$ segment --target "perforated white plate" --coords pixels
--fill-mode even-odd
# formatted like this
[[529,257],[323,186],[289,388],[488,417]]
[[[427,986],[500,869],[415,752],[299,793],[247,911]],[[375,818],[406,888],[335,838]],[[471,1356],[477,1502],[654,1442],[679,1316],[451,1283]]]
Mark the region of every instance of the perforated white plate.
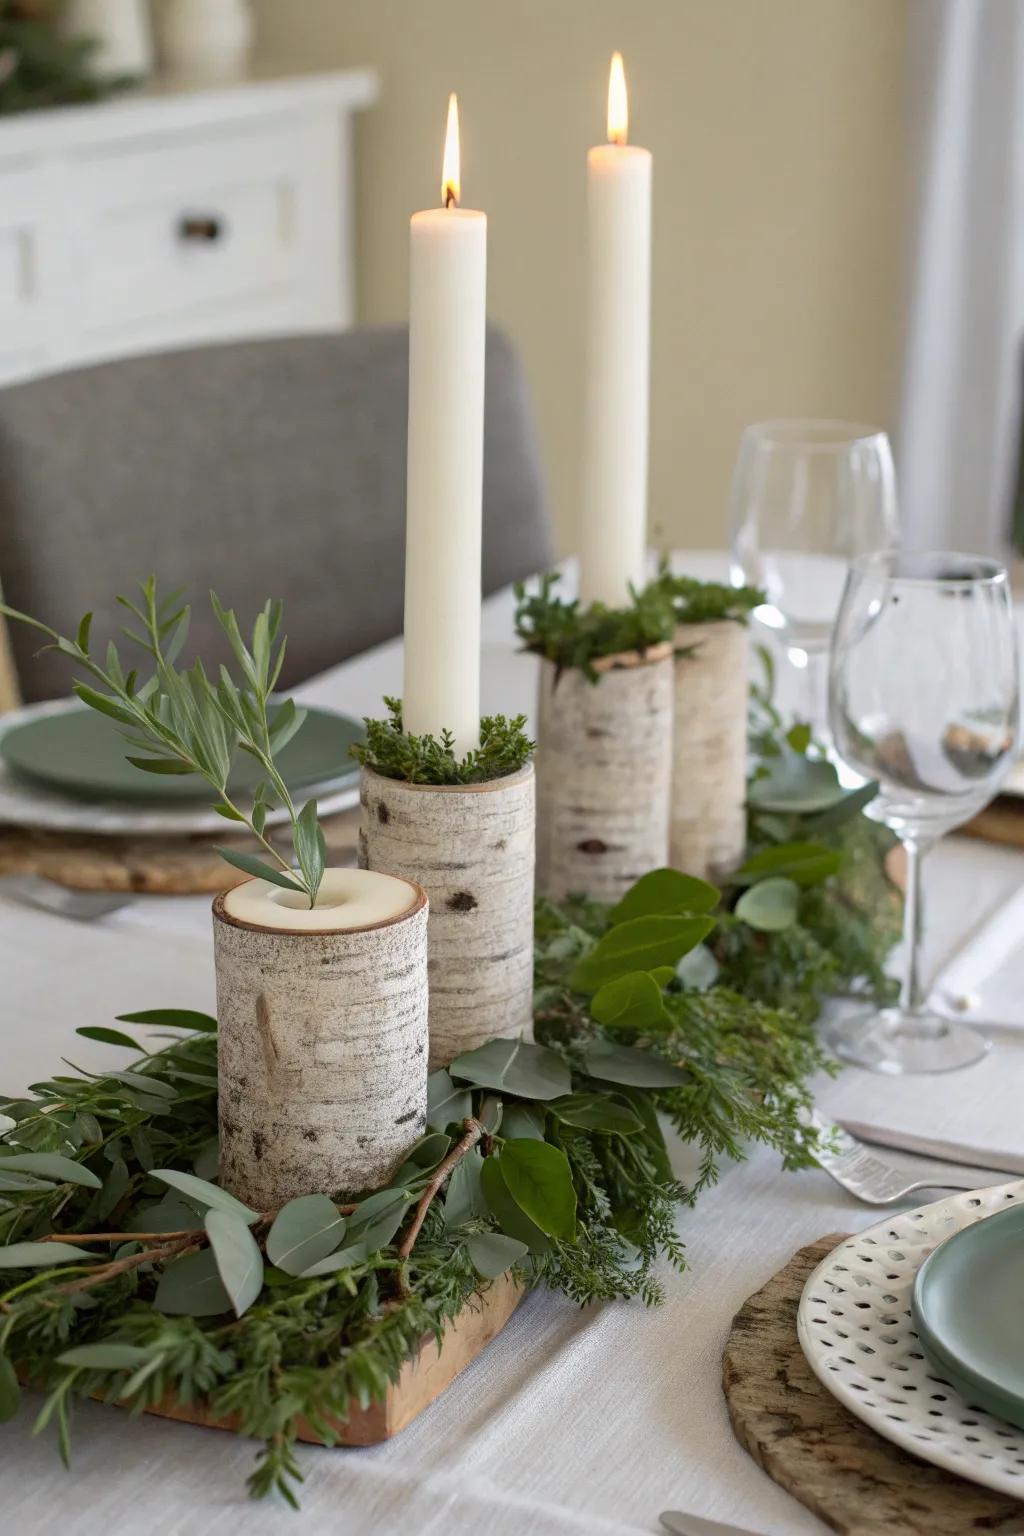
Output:
[[1023,1179],[896,1214],[843,1242],[818,1265],[805,1286],[798,1311],[798,1334],[802,1349],[817,1377],[841,1402],[878,1433],[921,1458],[1018,1499],[1024,1499],[1024,1431],[972,1405],[928,1367],[913,1326],[911,1300],[915,1275],[926,1258],[946,1237],[1024,1198]]

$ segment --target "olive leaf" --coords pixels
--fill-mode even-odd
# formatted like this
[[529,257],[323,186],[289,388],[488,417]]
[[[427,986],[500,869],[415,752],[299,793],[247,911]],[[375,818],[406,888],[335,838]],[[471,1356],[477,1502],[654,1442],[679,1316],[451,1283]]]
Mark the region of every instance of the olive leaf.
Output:
[[0,1269],[40,1268],[74,1263],[80,1260],[93,1260],[98,1256],[71,1244],[26,1241],[12,1244],[0,1245]]
[[59,1364],[78,1368],[108,1370],[133,1370],[152,1359],[152,1351],[123,1342],[112,1340],[77,1346],[65,1351],[57,1357]]

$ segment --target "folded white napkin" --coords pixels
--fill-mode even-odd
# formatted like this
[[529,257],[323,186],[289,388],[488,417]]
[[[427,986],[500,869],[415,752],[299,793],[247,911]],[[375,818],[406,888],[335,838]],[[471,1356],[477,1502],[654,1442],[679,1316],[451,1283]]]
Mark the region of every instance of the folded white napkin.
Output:
[[932,1003],[944,1012],[961,1013],[966,1021],[1024,1028],[1024,888],[1023,884],[988,917],[936,977],[931,994]]

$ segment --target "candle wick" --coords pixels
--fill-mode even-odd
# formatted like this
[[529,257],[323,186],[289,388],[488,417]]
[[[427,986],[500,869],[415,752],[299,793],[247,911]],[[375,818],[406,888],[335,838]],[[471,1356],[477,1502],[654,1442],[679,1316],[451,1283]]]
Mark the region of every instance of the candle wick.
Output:
[[457,206],[457,198],[454,190],[450,185],[445,188],[445,209]]

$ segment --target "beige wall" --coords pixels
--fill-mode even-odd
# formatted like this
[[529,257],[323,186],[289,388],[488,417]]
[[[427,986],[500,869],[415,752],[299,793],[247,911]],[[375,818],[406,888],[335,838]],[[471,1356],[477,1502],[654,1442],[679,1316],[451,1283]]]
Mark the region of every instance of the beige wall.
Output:
[[366,321],[406,316],[407,215],[436,198],[447,92],[458,90],[463,124],[465,201],[490,214],[489,313],[517,339],[530,373],[562,548],[572,548],[580,482],[585,150],[602,137],[608,56],[622,48],[631,92],[632,138],[655,152],[651,516],[653,541],[710,546],[724,543],[727,484],[738,435],[745,422],[772,415],[844,415],[891,424],[898,355],[905,0],[255,0],[264,51],[323,64],[371,64],[383,77],[380,102],[358,128],[359,310]]

